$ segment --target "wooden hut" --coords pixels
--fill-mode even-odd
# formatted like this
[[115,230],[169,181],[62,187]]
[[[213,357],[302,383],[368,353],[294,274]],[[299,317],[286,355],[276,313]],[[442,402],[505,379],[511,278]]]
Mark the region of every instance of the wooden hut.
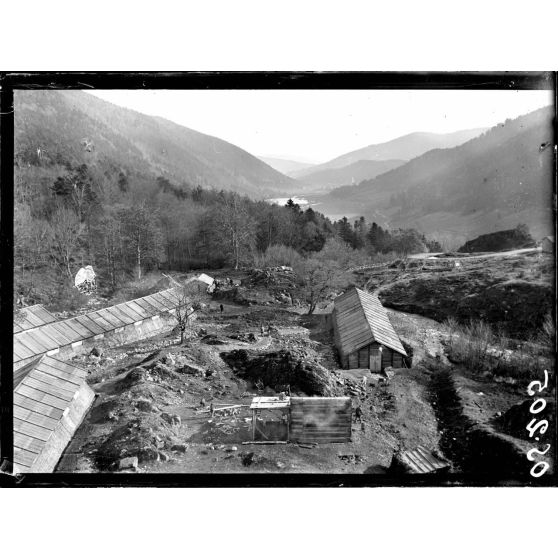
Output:
[[351,399],[347,397],[290,397],[290,414],[289,437],[291,441],[305,443],[309,442],[320,443],[346,443],[351,441],[352,409]]
[[215,282],[213,278],[204,273],[203,273],[196,277],[192,281],[200,283],[200,291],[203,287],[207,293],[212,293],[215,289]]
[[342,295],[336,298],[334,302],[333,322],[335,343],[338,349],[342,368],[346,369],[367,368],[374,372],[380,372],[389,366],[397,368],[403,367],[403,358],[408,356],[385,311],[377,296],[353,287]]

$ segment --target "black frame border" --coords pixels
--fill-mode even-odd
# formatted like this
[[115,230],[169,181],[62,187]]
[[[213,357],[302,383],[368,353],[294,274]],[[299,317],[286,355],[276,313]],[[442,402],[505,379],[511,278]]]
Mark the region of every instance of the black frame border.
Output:
[[[479,90],[550,90],[554,92],[554,145],[557,137],[556,114],[558,102],[556,87],[558,71],[526,72],[283,72],[155,72],[0,72],[0,170],[1,174],[0,225],[0,332],[2,340],[0,344],[0,440],[11,440],[13,429],[13,410],[12,343],[3,341],[13,337],[13,225],[14,90],[45,89],[274,89],[299,90],[307,89],[344,90],[370,89]],[[62,473],[11,475],[11,464],[13,457],[12,443],[0,445],[0,463],[8,463],[0,473],[0,485],[12,487],[96,487],[101,486],[216,487],[443,487],[558,486],[558,472],[537,480],[525,474],[507,478],[484,475],[451,474],[445,477],[414,475],[395,477],[388,475],[349,474],[247,473],[216,474],[189,473],[167,474]],[[556,199],[558,166],[555,148],[554,194],[551,201],[556,225]]]

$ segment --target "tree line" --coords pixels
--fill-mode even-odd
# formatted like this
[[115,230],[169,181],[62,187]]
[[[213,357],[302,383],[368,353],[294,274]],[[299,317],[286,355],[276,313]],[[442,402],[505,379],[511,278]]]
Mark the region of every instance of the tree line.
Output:
[[374,222],[369,226],[362,216],[351,225],[346,216],[336,222],[334,226],[339,237],[354,249],[363,250],[370,254],[379,253],[385,254],[391,252],[403,255],[414,253],[435,252],[441,252],[442,248],[438,241],[427,238],[415,229],[397,229],[391,231],[383,228]]
[[253,200],[232,191],[217,191],[187,184],[175,184],[164,176],[154,177],[138,176],[104,162],[103,166],[65,163],[40,167],[16,166],[15,214],[15,282],[16,298],[24,297],[28,303],[67,299],[74,295],[73,278],[80,267],[91,264],[99,277],[99,282],[108,292],[155,269],[186,271],[191,269],[252,266],[280,261],[285,264],[309,261],[315,266],[314,274],[329,276],[323,262],[337,262],[350,256],[351,263],[365,262],[377,253],[423,251],[437,248],[414,230],[386,231],[374,223],[369,226],[362,217],[351,225],[346,218],[335,222],[310,208],[304,210],[291,200],[284,206]]

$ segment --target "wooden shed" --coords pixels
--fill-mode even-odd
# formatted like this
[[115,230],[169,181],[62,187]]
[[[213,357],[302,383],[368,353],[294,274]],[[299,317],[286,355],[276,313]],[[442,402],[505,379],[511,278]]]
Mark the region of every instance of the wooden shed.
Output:
[[85,382],[87,371],[46,355],[39,358],[14,372],[13,434],[14,456],[14,473],[24,473],[53,472],[62,454],[90,407],[94,399],[94,393]]
[[377,296],[354,287],[334,300],[333,322],[335,343],[339,352],[341,366],[345,369],[367,368],[374,372],[381,372],[388,366],[399,368],[404,366],[403,359],[407,354],[389,319],[388,315]]
[[290,414],[289,437],[293,442],[342,443],[351,441],[352,410],[351,398],[347,397],[290,397]]
[[199,285],[200,293],[202,289],[209,293],[214,292],[215,288],[215,280],[211,277],[204,273],[201,273],[198,277],[194,277],[186,283],[197,282]]

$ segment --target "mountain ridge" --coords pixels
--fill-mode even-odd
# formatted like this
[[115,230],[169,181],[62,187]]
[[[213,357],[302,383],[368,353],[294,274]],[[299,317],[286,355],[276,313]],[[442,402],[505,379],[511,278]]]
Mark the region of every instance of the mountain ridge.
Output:
[[228,189],[261,198],[271,194],[281,194],[296,187],[296,181],[280,173],[253,155],[229,142],[186,127],[161,117],[147,115],[116,105],[80,91],[17,91],[16,96],[16,137],[20,154],[26,151],[28,159],[37,148],[29,149],[35,138],[41,138],[47,151],[60,159],[63,151],[76,151],[76,143],[81,143],[84,138],[97,150],[100,157],[111,159],[114,164],[152,174],[160,174],[174,181],[209,187]]
[[487,128],[473,128],[475,129],[461,130],[445,134],[425,132],[413,132],[382,143],[368,145],[364,147],[341,155],[324,163],[315,166],[307,172],[303,170],[288,175],[299,180],[307,174],[327,169],[344,167],[360,160],[372,160],[377,161],[399,159],[408,161],[435,148],[450,147],[463,143],[484,132]]
[[426,235],[434,232],[448,234],[463,243],[471,236],[514,227],[521,223],[527,224],[536,238],[550,233],[552,217],[551,207],[553,155],[548,149],[540,152],[539,147],[552,139],[553,107],[544,107],[525,115],[501,123],[463,144],[452,148],[431,150],[397,168],[354,186],[341,187],[330,192],[330,198],[341,202],[346,207],[358,208],[365,216],[381,210],[392,227],[404,226],[415,227]]
[[366,160],[360,160],[343,167],[338,168],[324,169],[311,173],[299,179],[303,185],[318,186],[331,189],[339,186],[351,184],[352,182],[359,183],[364,180],[373,178],[377,176],[404,164],[407,161],[396,159],[389,159],[380,161]]
[[278,157],[257,156],[259,159],[279,172],[288,176],[288,172],[294,172],[313,167],[315,165],[312,163],[307,163],[300,161]]

